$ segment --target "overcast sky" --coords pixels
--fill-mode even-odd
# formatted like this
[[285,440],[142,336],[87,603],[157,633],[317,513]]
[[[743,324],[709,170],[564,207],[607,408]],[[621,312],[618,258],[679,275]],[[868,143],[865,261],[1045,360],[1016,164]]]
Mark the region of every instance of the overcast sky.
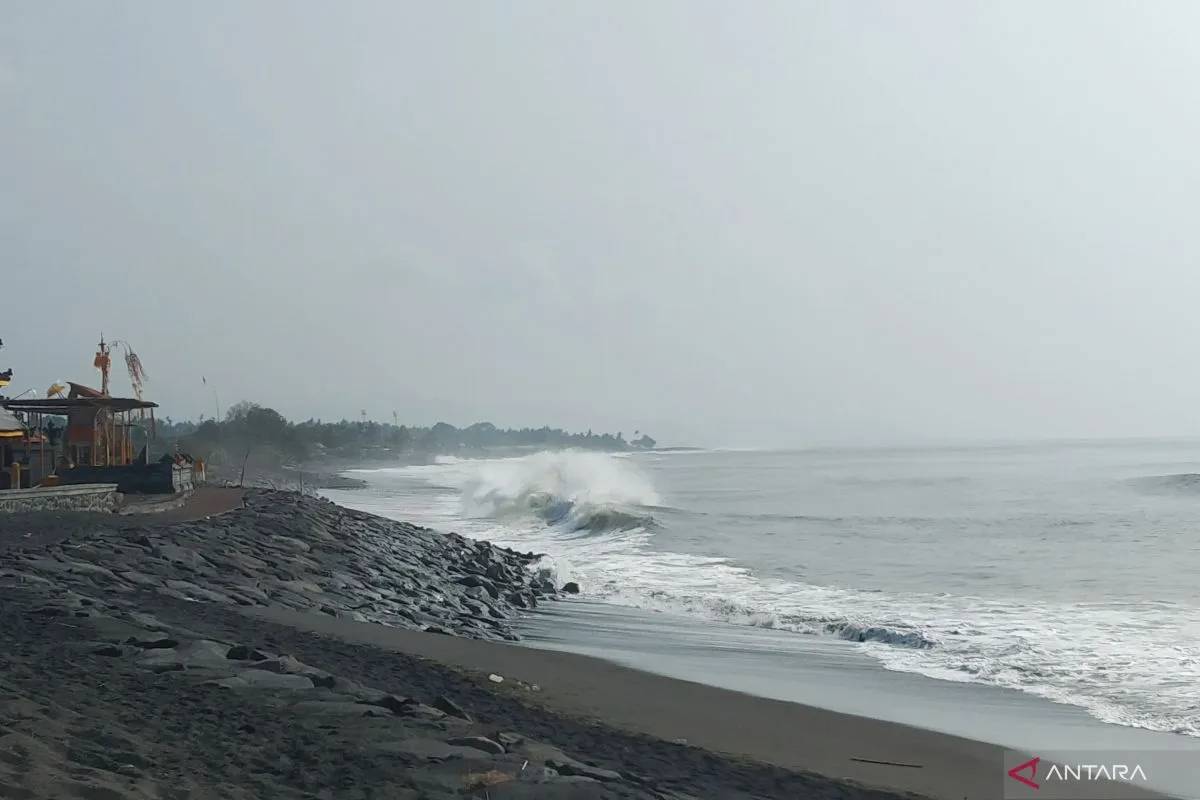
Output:
[[7,2],[0,3],[0,366],[17,370],[11,393],[64,378],[96,384],[91,358],[99,333],[132,341],[150,374],[147,395],[175,418],[214,414],[213,386],[223,406],[251,398],[295,417],[436,420],[650,432],[669,442],[752,445],[980,438],[1200,434],[1200,210],[1199,5],[1180,2],[572,2]]

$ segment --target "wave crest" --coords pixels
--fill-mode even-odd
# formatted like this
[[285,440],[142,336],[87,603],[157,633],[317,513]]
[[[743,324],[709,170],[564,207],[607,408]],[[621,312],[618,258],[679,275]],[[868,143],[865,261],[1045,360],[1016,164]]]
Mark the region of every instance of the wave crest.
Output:
[[539,453],[519,458],[478,462],[464,473],[461,488],[464,510],[468,516],[501,519],[533,515],[549,525],[573,531],[626,530],[653,527],[656,521],[646,508],[659,503],[659,497],[648,480],[630,459],[617,458],[609,454],[573,451]]
[[825,626],[826,631],[847,640],[857,642],[879,642],[891,645],[921,649],[928,649],[936,646],[936,642],[915,630],[898,630],[881,626],[869,626],[846,622],[848,623],[830,623]]

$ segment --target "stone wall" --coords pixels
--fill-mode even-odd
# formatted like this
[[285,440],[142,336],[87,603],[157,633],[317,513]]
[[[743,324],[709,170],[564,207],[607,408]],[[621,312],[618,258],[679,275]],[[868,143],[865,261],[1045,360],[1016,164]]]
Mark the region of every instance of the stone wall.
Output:
[[117,484],[88,484],[54,487],[0,491],[0,512],[68,511],[112,512],[117,505]]

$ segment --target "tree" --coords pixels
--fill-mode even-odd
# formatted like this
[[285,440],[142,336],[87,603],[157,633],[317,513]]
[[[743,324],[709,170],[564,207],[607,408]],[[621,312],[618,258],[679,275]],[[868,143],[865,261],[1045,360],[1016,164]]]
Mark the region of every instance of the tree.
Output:
[[225,422],[235,422],[243,419],[253,410],[262,407],[258,404],[250,401],[242,400],[232,405],[227,411],[225,417]]

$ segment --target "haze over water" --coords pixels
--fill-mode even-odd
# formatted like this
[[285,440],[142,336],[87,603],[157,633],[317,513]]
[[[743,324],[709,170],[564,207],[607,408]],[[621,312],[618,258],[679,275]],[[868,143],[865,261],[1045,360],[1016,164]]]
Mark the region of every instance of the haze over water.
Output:
[[645,453],[622,455],[574,452],[540,453],[516,459],[461,461],[359,472],[371,485],[363,492],[337,493],[339,502],[546,554],[560,581],[577,580],[589,596],[617,604],[845,640],[888,667],[938,678],[1008,687],[1080,707],[1101,721],[1200,736],[1200,596],[1195,587],[1200,557],[1200,443],[1142,442],[916,449]]

